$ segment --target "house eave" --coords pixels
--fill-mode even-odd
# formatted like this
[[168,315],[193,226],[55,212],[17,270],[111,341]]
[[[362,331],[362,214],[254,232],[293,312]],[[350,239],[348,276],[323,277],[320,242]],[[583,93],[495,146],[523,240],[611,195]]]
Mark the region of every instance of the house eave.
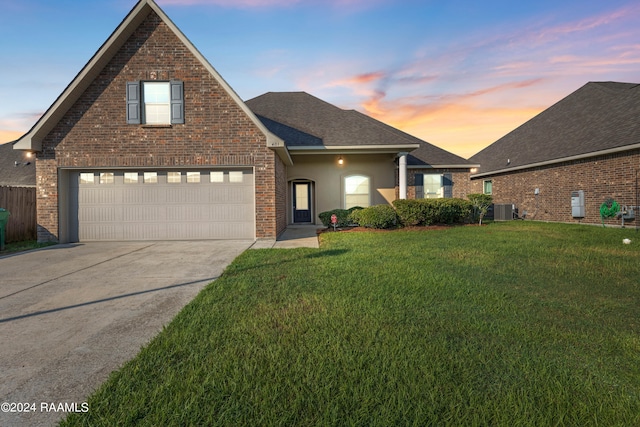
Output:
[[285,144],[283,140],[272,133],[267,131],[267,147],[275,151],[280,158],[286,166],[292,166],[293,162],[288,149]]
[[481,166],[478,164],[430,164],[426,165],[408,165],[407,168],[410,169],[468,169],[477,168]]
[[579,160],[606,155],[619,153],[636,149],[640,149],[640,143],[629,145],[598,151],[555,159],[508,168],[470,175],[471,179],[483,178],[495,175],[514,172],[532,168],[548,166],[561,163]]
[[160,11],[152,2],[144,2],[138,3],[89,61],[76,76],[49,108],[29,131],[30,132],[19,138],[13,149],[35,151],[41,151],[43,140],[80,96],[89,86],[115,54],[152,10]]
[[419,148],[419,144],[398,144],[396,145],[353,145],[331,146],[315,146],[311,147],[305,146],[294,147],[289,147],[290,154],[301,155],[334,154],[396,154],[402,152],[409,152],[415,149]]
[[18,150],[41,151],[43,140],[90,85],[127,40],[150,13],[154,11],[187,48],[203,65],[207,70],[220,84],[242,110],[267,138],[268,142],[279,138],[269,132],[265,126],[245,104],[238,95],[199,51],[153,0],[141,0],[131,11],[95,54],[30,130],[15,142],[14,149]]

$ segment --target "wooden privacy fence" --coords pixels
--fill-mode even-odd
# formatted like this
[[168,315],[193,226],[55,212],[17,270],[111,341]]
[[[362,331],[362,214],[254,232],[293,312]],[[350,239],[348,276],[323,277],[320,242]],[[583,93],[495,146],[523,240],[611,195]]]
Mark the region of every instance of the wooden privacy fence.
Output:
[[4,208],[10,212],[10,216],[6,228],[6,242],[11,242],[29,240],[34,240],[37,238],[36,225],[36,189],[27,187],[14,187],[0,186],[0,208]]

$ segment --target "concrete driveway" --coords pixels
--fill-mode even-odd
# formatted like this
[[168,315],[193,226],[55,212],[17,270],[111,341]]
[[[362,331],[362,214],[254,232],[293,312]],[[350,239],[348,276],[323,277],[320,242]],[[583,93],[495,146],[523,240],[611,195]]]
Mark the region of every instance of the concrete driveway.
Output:
[[248,241],[194,241],[190,242],[119,242],[58,245],[41,250],[0,258],[0,404],[0,426],[48,426],[65,416],[60,404],[83,410],[82,403],[113,371],[130,359],[206,285],[218,277],[229,263],[254,242]]

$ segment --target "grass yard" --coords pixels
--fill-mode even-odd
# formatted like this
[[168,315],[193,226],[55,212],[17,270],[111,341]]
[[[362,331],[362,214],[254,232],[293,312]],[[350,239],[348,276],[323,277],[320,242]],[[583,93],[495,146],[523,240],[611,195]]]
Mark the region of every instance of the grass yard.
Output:
[[37,249],[53,245],[55,243],[39,243],[34,240],[28,240],[30,241],[25,241],[6,243],[4,250],[0,251],[0,256],[8,255],[9,254],[18,252],[22,252],[30,250]]
[[[89,400],[90,412],[70,415],[61,425],[246,426],[630,426],[640,425],[640,235],[635,230],[527,222],[510,222],[435,230],[322,234],[321,249],[249,250],[236,259],[220,279],[211,284],[130,362],[114,374]],[[624,237],[634,240],[629,246],[621,244]]]

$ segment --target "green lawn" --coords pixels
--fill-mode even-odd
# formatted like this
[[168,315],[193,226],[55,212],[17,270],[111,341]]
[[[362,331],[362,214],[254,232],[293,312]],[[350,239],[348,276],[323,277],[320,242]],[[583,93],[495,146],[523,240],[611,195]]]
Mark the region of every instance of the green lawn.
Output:
[[55,243],[39,243],[34,240],[25,241],[6,243],[4,250],[0,250],[0,256],[8,255],[8,254],[42,248],[53,245]]
[[[247,250],[168,325],[135,359],[124,366],[89,400],[89,414],[72,414],[62,425],[237,426],[406,426],[490,426],[625,426],[640,425],[640,236],[635,230],[527,222],[510,222],[436,230],[322,234],[321,249]],[[634,240],[629,246],[621,244],[624,237]]]

